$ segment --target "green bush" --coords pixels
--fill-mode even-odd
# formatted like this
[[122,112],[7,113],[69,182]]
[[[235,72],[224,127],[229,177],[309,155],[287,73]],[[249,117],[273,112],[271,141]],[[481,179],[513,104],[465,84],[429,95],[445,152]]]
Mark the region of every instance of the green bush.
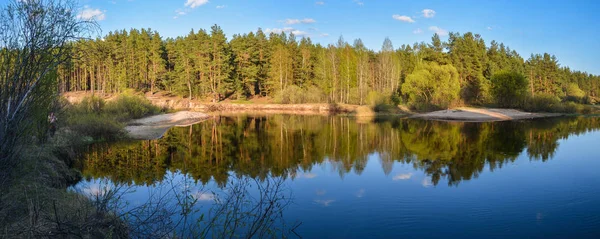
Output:
[[87,136],[99,141],[120,139],[126,135],[123,130],[124,122],[150,115],[159,113],[160,109],[152,104],[145,98],[131,94],[122,94],[112,101],[106,102],[102,98],[95,96],[89,96],[84,98],[80,103],[68,106],[64,112],[64,122],[59,121],[61,126],[65,126],[79,135]]
[[491,88],[492,95],[496,103],[497,104],[502,107],[522,107],[524,100],[526,100],[528,95],[527,87],[528,85],[528,81],[525,76],[520,73],[516,72],[501,71],[501,72],[494,74],[491,79],[492,89]]
[[561,103],[559,98],[553,95],[549,94],[541,93],[529,98],[525,103],[523,108],[527,111],[532,112],[560,112],[561,108]]
[[143,97],[135,95],[126,94],[122,94],[112,101],[105,105],[105,112],[110,115],[115,117],[119,121],[128,121],[128,120],[141,118],[146,116],[156,114],[160,112],[160,109],[156,106],[152,105],[150,101]]
[[71,111],[75,113],[75,112],[79,114],[101,114],[104,110],[104,108],[106,104],[105,100],[100,97],[92,95],[93,96],[88,96],[84,97],[80,103],[73,105]]
[[305,103],[319,103],[326,102],[327,100],[327,96],[323,91],[323,90],[318,87],[314,86],[309,86],[305,91]]
[[274,97],[274,102],[284,104],[291,104],[314,103],[320,103],[326,101],[326,96],[322,90],[317,87],[313,86],[309,86],[307,89],[303,89],[297,86],[293,85],[288,87],[282,91],[277,92]]
[[401,86],[402,92],[408,96],[408,102],[416,108],[429,107],[430,104],[432,108],[446,108],[459,99],[460,85],[459,75],[457,69],[450,65],[439,65],[436,63],[425,63],[418,66],[415,71],[407,76],[404,83]]
[[388,104],[387,99],[388,97],[381,93],[376,91],[369,91],[366,98],[366,103],[374,107],[377,105],[386,104]]

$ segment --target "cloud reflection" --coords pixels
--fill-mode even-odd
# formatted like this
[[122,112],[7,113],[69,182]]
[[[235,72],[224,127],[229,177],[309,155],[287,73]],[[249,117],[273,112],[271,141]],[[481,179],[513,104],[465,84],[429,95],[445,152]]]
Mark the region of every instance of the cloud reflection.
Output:
[[359,189],[357,193],[355,194],[357,198],[361,198],[363,197],[365,193],[365,189],[364,188],[360,188],[362,189]]
[[430,177],[426,177],[421,181],[421,185],[424,187],[428,187],[433,186],[433,185],[432,181]]
[[325,207],[331,206],[329,205],[337,200],[330,199],[328,200],[315,200],[313,201]]
[[406,173],[402,174],[398,174],[393,177],[394,182],[395,181],[402,180],[407,180],[411,178],[413,174],[411,173]]
[[196,192],[193,196],[196,200],[201,201],[211,201],[215,200],[215,195],[213,193],[201,192]]

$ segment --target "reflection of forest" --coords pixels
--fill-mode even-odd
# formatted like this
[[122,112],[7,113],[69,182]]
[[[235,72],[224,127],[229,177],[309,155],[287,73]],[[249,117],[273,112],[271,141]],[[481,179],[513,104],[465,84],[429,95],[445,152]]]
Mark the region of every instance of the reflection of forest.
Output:
[[369,154],[378,153],[384,173],[389,174],[395,161],[412,164],[430,175],[434,184],[445,177],[452,186],[463,180],[475,179],[487,164],[492,170],[514,160],[526,147],[528,156],[532,159],[545,161],[551,158],[558,146],[558,140],[572,135],[600,129],[600,118],[573,118],[512,122],[476,123],[455,123],[400,119],[376,119],[374,123],[360,124],[351,118],[337,117],[284,115],[246,116],[223,117],[189,127],[172,129],[160,140],[145,141],[93,146],[84,159],[84,174],[89,177],[108,177],[114,181],[138,184],[150,184],[162,180],[167,170],[185,172],[205,184],[212,178],[220,185],[225,185],[230,173],[262,178],[268,175],[294,177],[300,170],[310,170],[314,165],[329,161],[341,175],[351,171],[360,174],[366,165]]

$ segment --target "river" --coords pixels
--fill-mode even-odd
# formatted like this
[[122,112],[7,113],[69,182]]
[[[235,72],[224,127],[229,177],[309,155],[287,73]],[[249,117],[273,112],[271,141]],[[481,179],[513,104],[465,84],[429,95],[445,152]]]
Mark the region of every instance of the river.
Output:
[[[145,224],[135,229],[149,233],[151,229],[172,227],[183,237],[236,237],[255,230],[254,237],[359,238],[600,238],[600,118],[574,117],[486,123],[446,122],[388,117],[369,119],[334,116],[282,115],[232,115],[220,117],[191,126],[171,129],[162,139],[92,145],[78,165],[85,178],[73,188],[93,197],[105,195],[109,191],[120,191],[120,197],[114,207],[135,224],[143,221],[131,215],[160,209],[164,211],[157,224]],[[175,195],[161,202],[161,196],[169,193]],[[182,205],[190,205],[190,210],[182,212]],[[261,225],[257,230],[248,229],[254,225]],[[141,233],[140,238],[155,235]],[[267,207],[273,201],[277,207]]]

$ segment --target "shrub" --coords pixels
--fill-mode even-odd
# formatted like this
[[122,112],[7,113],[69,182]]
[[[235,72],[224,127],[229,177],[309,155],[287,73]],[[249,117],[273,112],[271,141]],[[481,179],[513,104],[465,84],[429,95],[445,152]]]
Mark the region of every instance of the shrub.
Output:
[[502,107],[520,107],[523,105],[523,101],[527,99],[528,93],[527,89],[528,81],[525,76],[520,73],[516,72],[501,71],[501,72],[494,74],[491,79],[492,89],[491,89],[493,98],[498,105]]
[[326,102],[327,96],[323,91],[323,90],[318,87],[314,86],[309,86],[305,91],[305,102],[303,103],[317,103]]
[[274,96],[274,102],[284,104],[290,104],[313,103],[320,103],[325,101],[326,96],[322,90],[317,87],[313,86],[309,86],[306,90],[294,85],[288,87],[282,91],[277,92]]
[[402,84],[401,89],[408,97],[409,102],[414,106],[420,107],[430,105],[437,107],[444,108],[448,107],[453,102],[459,99],[460,87],[459,75],[456,68],[450,65],[443,65],[441,66],[435,63],[426,63],[421,65],[412,73],[407,76],[405,82]]
[[534,112],[559,112],[560,110],[559,108],[561,103],[559,98],[553,95],[549,94],[541,93],[529,98],[525,103],[523,108],[527,111]]
[[575,83],[571,83],[567,85],[566,90],[566,100],[575,102],[582,103],[584,102],[584,98],[586,95],[584,91],[580,89],[578,85]]
[[127,94],[122,94],[113,101],[109,102],[105,107],[106,114],[113,115],[118,121],[126,121],[132,119],[136,119],[144,117],[150,115],[159,113],[160,109],[156,106],[152,105],[150,101],[143,97],[135,95]]
[[372,91],[368,92],[366,99],[367,104],[374,106],[382,104],[386,104],[388,103],[385,95],[376,91]]
[[92,95],[93,96],[87,96],[82,99],[81,102],[73,106],[72,110],[75,112],[79,114],[88,114],[92,113],[97,114],[101,114],[103,111],[106,104],[105,100],[100,97]]

